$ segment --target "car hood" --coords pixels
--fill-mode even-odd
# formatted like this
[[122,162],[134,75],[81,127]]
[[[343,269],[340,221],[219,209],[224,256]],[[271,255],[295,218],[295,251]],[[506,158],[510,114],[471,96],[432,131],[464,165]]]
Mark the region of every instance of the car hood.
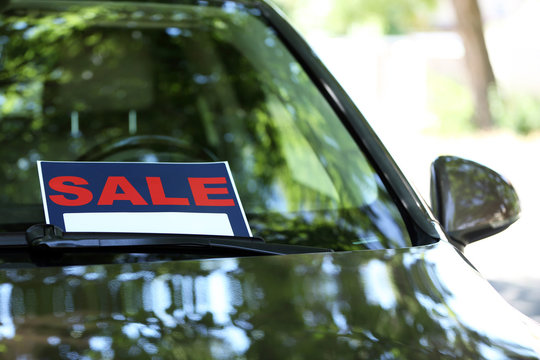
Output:
[[433,245],[408,249],[220,259],[195,261],[2,270],[0,275],[0,352],[7,358],[24,357],[29,358],[166,358],[193,359],[223,358],[278,359],[289,358],[338,359],[525,358],[538,358],[539,331],[534,324],[527,324],[466,261],[451,245],[442,241]]

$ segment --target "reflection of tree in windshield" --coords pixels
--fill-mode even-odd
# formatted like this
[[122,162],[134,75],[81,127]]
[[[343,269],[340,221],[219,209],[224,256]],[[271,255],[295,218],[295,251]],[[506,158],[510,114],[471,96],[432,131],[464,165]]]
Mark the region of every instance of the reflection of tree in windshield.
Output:
[[[3,103],[0,125],[0,148],[10,150],[1,152],[0,205],[13,208],[13,204],[41,204],[35,160],[162,161],[228,161],[246,211],[255,228],[270,240],[286,237],[292,242],[309,244],[318,234],[327,237],[321,243],[341,243],[335,249],[365,248],[409,246],[408,234],[399,212],[379,179],[350,135],[304,71],[279,40],[274,32],[244,10],[207,7],[203,12],[186,5],[159,10],[149,8],[129,13],[129,5],[77,6],[63,12],[11,10],[5,19],[3,27],[0,82],[0,98]],[[35,219],[42,210],[37,206],[23,210],[16,220],[7,214],[4,221],[21,223],[21,218]],[[20,225],[21,230],[41,217]]]

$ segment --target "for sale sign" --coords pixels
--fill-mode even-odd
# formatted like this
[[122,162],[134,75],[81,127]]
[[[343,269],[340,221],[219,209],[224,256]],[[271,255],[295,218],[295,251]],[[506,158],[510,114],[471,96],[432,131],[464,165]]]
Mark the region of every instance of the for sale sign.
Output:
[[197,163],[144,163],[110,162],[69,162],[39,161],[38,168],[46,221],[69,232],[117,232],[252,236],[227,162]]

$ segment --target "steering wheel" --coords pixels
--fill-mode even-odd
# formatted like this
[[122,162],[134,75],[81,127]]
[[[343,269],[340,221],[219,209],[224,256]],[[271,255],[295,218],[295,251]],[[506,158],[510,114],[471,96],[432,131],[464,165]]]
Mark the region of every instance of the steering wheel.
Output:
[[205,147],[195,146],[191,143],[173,137],[160,135],[143,135],[123,138],[112,143],[101,143],[91,148],[77,159],[79,161],[137,161],[144,162],[175,161],[179,162],[184,161],[219,161],[215,153]]

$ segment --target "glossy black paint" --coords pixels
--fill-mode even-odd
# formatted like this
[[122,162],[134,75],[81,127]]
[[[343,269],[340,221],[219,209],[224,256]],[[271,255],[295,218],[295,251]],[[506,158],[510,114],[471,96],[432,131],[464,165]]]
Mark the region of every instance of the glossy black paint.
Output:
[[539,329],[533,325],[527,327],[516,310],[512,309],[478,273],[470,267],[450,244],[442,241],[437,244],[409,249],[224,259],[143,264],[102,265],[53,268],[3,270],[0,274],[0,309],[3,358],[116,358],[207,359],[211,358],[292,359],[538,359]]
[[434,211],[442,226],[453,240],[465,245],[492,235],[504,230],[519,218],[520,210],[520,203],[516,192],[511,184],[504,178],[489,168],[472,161],[450,156],[442,156],[435,160],[432,166],[432,173],[431,194]]

